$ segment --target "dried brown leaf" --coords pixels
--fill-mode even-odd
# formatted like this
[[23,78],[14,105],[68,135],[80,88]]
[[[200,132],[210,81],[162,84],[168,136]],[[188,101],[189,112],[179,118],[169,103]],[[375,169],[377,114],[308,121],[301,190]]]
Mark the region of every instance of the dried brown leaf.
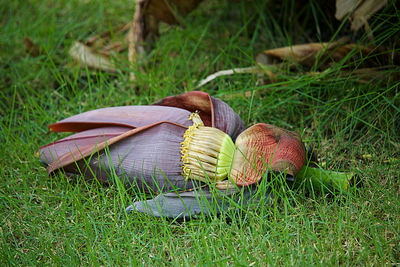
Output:
[[91,50],[91,48],[79,42],[75,42],[69,51],[70,56],[76,61],[80,63],[82,67],[86,66],[92,69],[98,69],[103,71],[112,72],[116,72],[116,70],[113,63],[107,58]]
[[368,24],[368,19],[374,14],[386,5],[389,2],[386,0],[336,0],[336,10],[335,17],[339,20],[343,20],[346,16],[346,15],[350,14],[351,26],[352,31],[358,31],[361,27]]
[[171,25],[176,24],[183,25],[179,18],[186,15],[198,6],[197,5],[203,0],[138,0],[136,4],[135,13],[128,36],[128,58],[131,63],[136,62],[138,55],[144,54],[144,43],[146,39],[152,39],[146,43],[150,44],[159,36],[159,22],[161,21]]
[[388,74],[387,71],[388,68],[362,68],[356,70],[352,72],[344,72],[344,75],[347,76],[357,77],[358,82],[366,84],[367,83],[371,82],[371,80],[381,79],[381,80],[385,79],[391,81],[397,80],[399,79],[399,75],[397,72],[393,72]]
[[311,43],[309,44],[305,44],[292,46],[273,49],[267,50],[260,53],[256,56],[256,62],[263,65],[274,65],[283,61],[297,62],[309,65],[308,63],[311,63],[315,61],[315,57],[319,51],[323,50],[329,44],[325,43]]
[[179,16],[185,16],[190,12],[197,7],[197,5],[203,0],[148,0],[149,3],[146,9],[146,12],[154,16],[159,20],[169,24],[181,24]]
[[314,43],[297,45],[263,51],[257,55],[256,60],[259,64],[266,65],[276,65],[285,62],[302,65],[302,66],[310,68],[317,64],[319,70],[324,70],[330,67],[334,64],[346,58],[346,68],[350,69],[353,67],[352,63],[357,63],[359,68],[372,68],[381,67],[387,65],[400,65],[400,55],[390,49],[384,47],[370,46],[366,46],[355,44],[344,44],[345,40],[341,40],[331,43]]
[[106,31],[100,34],[89,37],[84,43],[87,46],[91,47],[96,46],[95,43],[100,41],[100,42],[104,43],[104,42],[109,40],[111,35],[111,33],[117,34],[122,33],[128,30],[131,24],[132,23],[128,23],[118,27],[111,30]]
[[386,47],[370,46],[365,46],[352,43],[346,44],[348,38],[343,38],[335,42],[329,43],[314,43],[297,45],[267,50],[260,53],[256,56],[256,61],[259,65],[250,67],[219,71],[208,76],[199,82],[197,88],[202,86],[220,76],[232,75],[240,73],[245,73],[262,74],[268,77],[268,81],[276,81],[279,79],[278,74],[285,65],[284,62],[288,62],[293,69],[298,65],[308,68],[317,67],[317,71],[305,70],[302,75],[319,75],[324,72],[329,71],[331,67],[342,60],[346,60],[345,64],[341,67],[343,76],[347,76],[356,77],[359,82],[365,83],[373,79],[387,79],[394,80],[398,78],[397,74],[393,72],[393,66],[400,66],[400,54]]
[[110,53],[114,52],[118,53],[126,49],[126,47],[123,42],[119,41],[114,41],[116,42],[111,42],[99,50],[99,53],[103,55],[108,56],[110,55]]
[[26,53],[27,53],[32,56],[35,57],[39,56],[41,54],[41,50],[39,46],[35,43],[28,37],[24,38],[23,42],[25,49]]
[[352,30],[357,31],[365,24],[366,24],[368,19],[379,10],[387,4],[387,0],[365,0],[357,9],[353,14],[352,17],[353,19],[351,27]]
[[337,20],[341,20],[348,14],[353,12],[359,5],[363,0],[336,0],[336,11],[335,16]]

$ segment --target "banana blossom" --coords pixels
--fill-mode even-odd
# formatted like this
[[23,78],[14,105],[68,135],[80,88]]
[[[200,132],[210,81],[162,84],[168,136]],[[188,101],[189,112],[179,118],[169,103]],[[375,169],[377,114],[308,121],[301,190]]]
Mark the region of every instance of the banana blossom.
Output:
[[40,158],[47,166],[48,174],[61,170],[68,174],[82,174],[88,178],[95,178],[107,184],[117,177],[128,184],[137,186],[145,191],[161,193],[172,190],[189,191],[199,185],[212,183],[223,188],[225,185],[249,186],[260,181],[267,171],[285,172],[288,178],[311,179],[312,184],[325,185],[346,191],[351,180],[351,174],[330,172],[306,166],[306,152],[299,134],[264,123],[259,123],[247,129],[238,114],[224,102],[204,92],[194,91],[180,95],[167,97],[149,106],[131,106],[102,108],[76,115],[50,125],[49,130],[55,132],[75,132],[75,134],[46,145],[39,149]]

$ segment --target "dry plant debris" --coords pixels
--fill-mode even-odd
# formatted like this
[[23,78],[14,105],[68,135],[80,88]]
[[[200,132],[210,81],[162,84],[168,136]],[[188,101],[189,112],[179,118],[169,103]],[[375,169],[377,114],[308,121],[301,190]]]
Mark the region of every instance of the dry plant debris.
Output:
[[351,22],[351,29],[354,31],[358,31],[362,26],[366,26],[367,31],[369,27],[368,24],[368,19],[387,4],[388,0],[336,0],[336,11],[335,15],[336,19],[342,21],[348,15]]
[[69,51],[70,56],[76,61],[80,63],[82,67],[86,67],[93,69],[97,69],[110,72],[117,72],[115,68],[113,63],[105,56],[98,53],[92,51],[91,48],[79,42],[75,42]]
[[[178,24],[184,26],[179,17],[184,16],[197,7],[197,5],[203,0],[137,0],[134,16],[128,35],[128,59],[131,64],[136,64],[138,61],[138,57],[144,54],[145,50],[144,45],[146,41],[150,46],[159,35],[159,25],[160,21],[164,22],[170,25]],[[133,73],[130,73],[130,80],[134,80],[135,78]]]
[[24,38],[23,42],[25,50],[25,52],[32,56],[33,57],[37,57],[42,54],[42,52],[41,48],[28,37]]
[[[184,26],[180,18],[195,9],[202,0],[137,0],[133,20],[129,23],[117,29],[115,33],[125,33],[124,41],[119,41],[111,42],[109,39],[110,35],[110,31],[91,37],[85,42],[75,42],[70,50],[71,57],[83,66],[87,66],[94,69],[99,69],[103,71],[116,72],[114,65],[109,60],[110,54],[115,53],[120,53],[128,48],[128,59],[131,64],[136,65],[141,60],[139,59],[145,52],[145,43],[149,48],[159,35],[159,23],[164,22],[170,25],[177,25]],[[133,72],[129,74],[132,81],[136,78]]]
[[126,41],[124,41],[124,37],[130,26],[129,23],[116,28],[112,32],[116,35],[121,35],[121,38],[117,38],[117,40],[111,40],[111,31],[107,31],[98,35],[93,36],[89,38],[85,41],[78,41],[74,42],[69,51],[69,55],[83,68],[87,67],[93,69],[100,70],[113,73],[117,72],[115,65],[109,58],[114,55],[116,56],[120,53],[127,49]]
[[[392,52],[388,49],[374,46],[364,46],[356,44],[348,44],[346,39],[329,43],[311,43],[267,50],[258,54],[256,58],[257,66],[219,71],[198,82],[198,88],[221,76],[243,73],[254,73],[266,75],[270,80],[276,80],[282,64],[289,63],[291,67],[300,66],[313,69],[313,76],[318,71],[326,70],[341,60],[346,59],[344,75],[356,75],[360,82],[365,82],[373,78],[383,77],[382,70],[386,70],[394,65],[399,65],[399,58],[398,53]],[[116,55],[127,49],[129,63],[142,71],[140,64],[146,48],[150,48],[159,35],[159,23],[163,22],[172,25],[183,25],[181,18],[195,9],[202,0],[137,0],[133,20],[114,31],[123,34],[122,41],[110,41],[110,31],[91,37],[85,42],[75,42],[70,51],[70,56],[84,66],[110,72],[116,72],[115,67],[109,58],[112,54]],[[351,23],[351,29],[356,32],[363,26],[369,29],[367,20],[379,10],[387,4],[387,0],[336,0],[336,12],[335,17],[339,20],[349,19]],[[33,43],[24,39],[25,47],[35,55]],[[130,81],[135,80],[134,72],[130,72]],[[359,61],[364,63],[354,68],[354,63]]]
[[[328,70],[341,62],[342,75],[355,77],[357,81],[364,83],[372,79],[381,78],[388,78],[384,72],[400,65],[400,54],[388,48],[379,46],[366,46],[353,43],[347,43],[347,38],[330,43],[315,43],[303,44],[273,49],[263,51],[256,56],[257,65],[252,67],[243,68],[219,71],[198,82],[197,88],[206,84],[218,77],[240,73],[246,73],[263,74],[271,80],[276,80],[280,71],[287,69],[288,63],[291,70],[308,75],[315,75]],[[390,79],[397,78],[392,75]]]

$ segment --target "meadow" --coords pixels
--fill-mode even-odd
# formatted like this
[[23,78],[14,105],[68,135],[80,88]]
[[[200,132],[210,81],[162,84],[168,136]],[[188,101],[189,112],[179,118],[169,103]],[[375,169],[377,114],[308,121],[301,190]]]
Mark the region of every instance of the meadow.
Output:
[[[131,21],[135,7],[134,1],[103,1],[61,0],[52,1],[1,1],[0,6],[0,127],[0,261],[3,266],[20,265],[223,265],[250,266],[267,265],[400,265],[400,81],[395,78],[400,68],[395,66],[364,83],[342,73],[347,63],[342,61],[323,72],[294,71],[288,68],[280,72],[277,80],[262,79],[259,74],[237,74],[215,79],[199,89],[227,102],[242,118],[247,126],[263,121],[300,133],[306,145],[313,143],[318,151],[321,166],[330,170],[355,172],[362,184],[346,193],[315,192],[304,187],[278,183],[272,185],[276,200],[272,205],[265,203],[187,220],[155,218],[142,214],[127,214],[124,209],[145,195],[130,188],[117,185],[104,185],[80,176],[73,178],[60,174],[48,176],[46,169],[35,155],[39,147],[68,134],[49,133],[47,125],[73,115],[101,107],[150,104],[164,97],[194,90],[198,81],[219,70],[253,66],[258,52],[268,49],[309,42],[332,41],[348,35],[352,42],[377,45],[399,52],[399,11],[392,1],[369,21],[373,37],[362,29],[354,35],[346,24],[333,20],[318,1],[307,1],[300,7],[293,1],[240,1],[206,1],[184,19],[185,28],[161,25],[161,35],[145,58],[141,71],[127,62],[126,52],[121,55],[116,74],[78,67],[68,54],[68,50],[76,40],[83,40]],[[35,57],[25,51],[23,40],[28,37],[40,47],[40,53]],[[131,81],[128,74],[135,71],[136,80]]]

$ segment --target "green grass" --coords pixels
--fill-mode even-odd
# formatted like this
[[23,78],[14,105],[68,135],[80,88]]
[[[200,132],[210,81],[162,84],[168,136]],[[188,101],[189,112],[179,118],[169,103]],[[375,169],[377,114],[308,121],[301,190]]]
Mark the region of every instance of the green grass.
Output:
[[[34,155],[40,146],[65,136],[48,132],[46,125],[78,113],[105,106],[148,104],[166,96],[193,90],[196,81],[218,70],[252,65],[257,51],[311,41],[329,41],[334,36],[348,35],[347,26],[334,21],[315,0],[300,6],[288,0],[282,6],[264,1],[208,1],[185,19],[186,29],[163,27],[161,36],[136,82],[130,83],[126,61],[116,75],[76,68],[67,54],[72,41],[83,39],[129,21],[134,11],[134,1],[75,1],[3,1],[0,5],[0,149],[0,259],[1,265],[84,265],[139,264],[208,265],[212,264],[257,265],[265,264],[300,265],[396,265],[400,264],[400,189],[399,180],[400,154],[400,93],[398,80],[381,79],[362,84],[340,76],[341,66],[316,76],[301,75],[287,71],[281,74],[283,81],[261,84],[257,75],[241,74],[216,79],[201,89],[224,100],[236,110],[249,126],[257,122],[265,122],[299,132],[306,143],[316,143],[324,167],[331,170],[345,170],[357,172],[364,185],[346,195],[334,195],[280,185],[274,186],[275,194],[281,198],[273,205],[262,203],[239,211],[230,210],[219,216],[202,217],[188,221],[174,221],[137,214],[125,214],[125,208],[143,195],[119,185],[104,186],[94,181],[86,181],[81,177],[73,179],[60,175],[49,177],[44,167]],[[377,14],[370,23],[375,38],[371,43],[393,47],[399,44],[399,11],[392,3],[387,8]],[[42,47],[44,54],[35,58],[26,54],[21,41],[28,36]],[[365,34],[359,33],[352,39],[361,42],[370,42]]]

